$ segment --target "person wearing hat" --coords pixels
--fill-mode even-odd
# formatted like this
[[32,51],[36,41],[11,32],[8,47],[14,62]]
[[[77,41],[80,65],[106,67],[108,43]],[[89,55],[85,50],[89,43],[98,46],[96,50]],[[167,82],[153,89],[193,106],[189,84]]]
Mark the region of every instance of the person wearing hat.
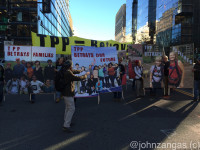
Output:
[[64,99],[65,104],[65,108],[64,121],[63,130],[69,133],[73,132],[73,130],[71,130],[70,126],[73,115],[75,111],[74,97],[75,95],[75,88],[74,81],[80,81],[86,79],[89,74],[89,72],[88,72],[84,75],[80,76],[76,76],[73,74],[78,74],[82,71],[78,70],[73,70],[72,67],[72,61],[68,60],[64,63],[63,69],[64,77],[65,86],[66,85],[63,91],[62,90],[62,95]]
[[47,62],[49,64],[45,67],[44,72],[44,76],[45,82],[48,80],[50,80],[50,83],[52,87],[54,86],[55,72],[55,66],[52,65],[52,60],[49,59]]
[[1,105],[3,98],[3,94],[4,80],[4,68],[1,64],[0,66],[0,105]]
[[17,57],[16,62],[17,63],[13,68],[13,76],[14,74],[17,78],[18,79],[22,78],[21,77],[24,73],[25,69],[24,65],[20,64],[20,59],[18,58]]
[[192,71],[194,72],[194,101],[197,101],[199,96],[199,100],[200,98],[200,56],[197,58],[197,62],[196,62]]

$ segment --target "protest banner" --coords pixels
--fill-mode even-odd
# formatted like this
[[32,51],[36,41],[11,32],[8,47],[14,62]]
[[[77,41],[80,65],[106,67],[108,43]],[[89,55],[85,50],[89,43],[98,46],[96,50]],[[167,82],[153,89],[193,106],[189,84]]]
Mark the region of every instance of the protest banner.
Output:
[[33,46],[32,49],[32,61],[45,61],[45,62],[49,60],[53,60],[51,61],[54,62],[56,61],[56,50],[55,48],[43,47],[37,47]]
[[6,46],[4,47],[5,57],[5,85],[6,93],[9,94],[31,94],[50,93],[54,93],[54,83],[55,71],[56,53],[56,49],[54,48],[37,47],[27,46]]
[[14,61],[18,58],[21,58],[21,60],[30,61],[31,61],[31,46],[5,46],[4,49],[5,57],[5,61]]
[[113,92],[116,91],[122,91],[120,79],[116,75],[119,74],[117,64],[118,64],[118,60],[116,47],[104,47],[96,48],[98,47],[77,46],[73,46],[71,47],[72,53],[73,69],[76,70],[80,70],[82,71],[78,76],[84,75],[86,72],[90,72],[90,74],[86,80],[80,81],[76,81],[75,84],[76,87],[75,92],[76,93],[75,97],[87,97],[98,96],[99,93]]
[[107,41],[101,41],[86,39],[74,36],[72,37],[63,37],[51,36],[39,34],[32,32],[32,46],[47,47],[55,47],[56,49],[56,54],[60,54],[69,55],[71,54],[71,46],[83,46],[100,47],[116,47],[117,50],[127,50],[127,45],[131,43],[122,43],[115,41],[111,40]]

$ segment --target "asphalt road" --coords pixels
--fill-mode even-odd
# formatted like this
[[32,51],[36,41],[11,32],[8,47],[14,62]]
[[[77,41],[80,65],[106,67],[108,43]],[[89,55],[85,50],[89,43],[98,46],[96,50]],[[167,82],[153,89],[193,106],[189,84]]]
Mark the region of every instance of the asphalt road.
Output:
[[[121,150],[135,149],[133,150],[144,149],[156,149],[155,146],[160,146],[159,150],[167,149],[168,150],[184,149],[189,150],[192,148],[195,150],[199,148],[200,150],[200,106],[198,102],[193,102],[190,96],[191,90],[186,89],[185,92],[176,91],[172,91],[170,99],[166,100],[163,99],[161,92],[155,97],[150,97],[148,89],[145,97],[141,99],[136,99],[133,90],[129,86],[124,91],[125,100],[121,102],[114,102],[112,99],[113,95],[110,93],[101,95],[101,101],[99,105],[97,103],[97,98],[81,98],[77,100],[77,106],[73,121],[76,125],[72,128],[76,131],[70,134],[62,131],[64,111],[64,102],[62,101],[57,104],[53,101],[53,96],[49,95],[38,95],[35,104],[30,104],[26,95],[22,96],[10,95],[6,97],[6,100],[0,108],[0,150],[39,150],[43,149],[50,150]],[[137,146],[137,148],[133,148],[133,146]]]

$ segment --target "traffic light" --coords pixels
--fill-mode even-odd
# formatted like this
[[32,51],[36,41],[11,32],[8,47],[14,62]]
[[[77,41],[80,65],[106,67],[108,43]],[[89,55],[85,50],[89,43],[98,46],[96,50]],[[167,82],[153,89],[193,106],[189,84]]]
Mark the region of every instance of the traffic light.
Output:
[[43,9],[43,13],[51,13],[51,0],[42,0]]

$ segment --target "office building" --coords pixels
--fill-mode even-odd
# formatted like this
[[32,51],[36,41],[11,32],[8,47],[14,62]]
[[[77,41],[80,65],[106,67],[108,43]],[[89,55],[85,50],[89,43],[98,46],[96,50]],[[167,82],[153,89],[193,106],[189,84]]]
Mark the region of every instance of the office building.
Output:
[[0,3],[0,53],[2,58],[3,52],[3,41],[13,41],[15,45],[31,45],[31,31],[36,33],[41,34],[56,36],[62,36],[67,37],[72,36],[73,32],[72,25],[73,27],[71,16],[69,10],[69,0],[13,0],[1,0]]
[[[195,36],[199,37],[193,30],[195,27],[200,30],[198,21],[194,21],[196,20],[194,19],[199,20],[199,15],[197,16],[194,11],[196,6],[195,7],[194,2],[197,2],[199,6],[199,4],[198,0],[189,1],[187,0],[167,0],[163,1],[157,1],[157,7],[156,28],[156,42],[159,46],[164,47],[166,52],[169,53],[170,49],[170,47],[178,45],[181,45],[194,43],[194,41],[198,41]],[[192,49],[189,51],[192,51],[193,47]]]
[[126,34],[125,32],[126,37],[124,38],[126,38],[126,42],[132,42],[133,40],[133,30],[132,32],[133,28],[133,20],[132,16],[133,12],[133,0],[126,0]]
[[115,19],[115,40],[119,42],[125,42],[125,38],[126,24],[126,4],[123,4],[117,13]]
[[137,0],[135,4],[137,7],[137,19],[133,26],[135,27],[135,36],[136,38],[135,43],[138,44],[153,44],[155,40],[155,30],[156,12],[156,0]]

